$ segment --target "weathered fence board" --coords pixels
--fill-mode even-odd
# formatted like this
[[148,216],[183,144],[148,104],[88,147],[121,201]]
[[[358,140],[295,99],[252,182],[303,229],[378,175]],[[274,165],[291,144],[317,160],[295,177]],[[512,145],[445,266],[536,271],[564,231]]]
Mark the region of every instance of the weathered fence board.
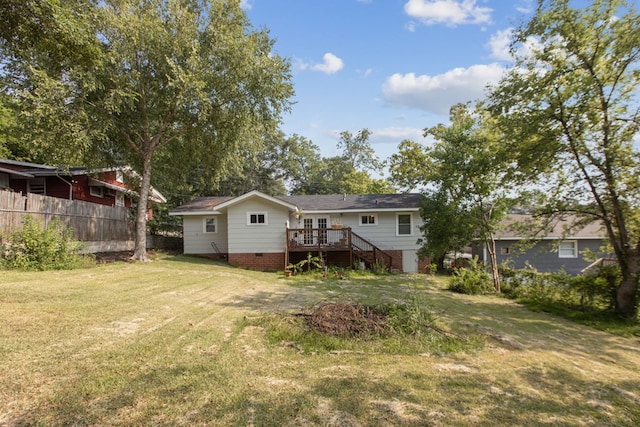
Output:
[[72,228],[76,239],[88,242],[99,242],[132,241],[135,237],[134,221],[130,214],[129,209],[123,207],[107,206],[81,201],[74,201],[33,194],[21,195],[23,194],[7,191],[0,191],[0,235],[8,235],[22,228],[24,218],[28,215],[46,225],[57,218],[68,227]]

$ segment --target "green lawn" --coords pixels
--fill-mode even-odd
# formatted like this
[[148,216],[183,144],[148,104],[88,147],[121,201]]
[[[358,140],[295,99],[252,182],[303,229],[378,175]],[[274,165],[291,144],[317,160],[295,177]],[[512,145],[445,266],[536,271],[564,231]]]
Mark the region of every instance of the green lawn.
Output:
[[[444,281],[424,276],[349,277],[345,280],[296,277],[236,269],[199,258],[160,256],[150,263],[117,263],[76,271],[24,273],[1,271],[0,288],[1,317],[0,330],[0,425],[129,425],[346,426],[585,425],[640,426],[640,339],[616,336],[546,314],[531,312],[511,301],[497,297],[460,295],[445,291]],[[439,322],[460,336],[482,336],[486,343],[481,349],[444,355],[431,354],[397,355],[366,351],[302,352],[291,343],[268,344],[258,318],[270,313],[299,312],[322,301],[356,301],[369,304],[409,300],[417,295],[430,303]]]

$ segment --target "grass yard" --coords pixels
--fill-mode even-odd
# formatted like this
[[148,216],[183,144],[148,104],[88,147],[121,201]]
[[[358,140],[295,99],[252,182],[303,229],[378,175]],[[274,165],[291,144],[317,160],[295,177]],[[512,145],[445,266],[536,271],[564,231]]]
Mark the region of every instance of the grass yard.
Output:
[[[640,337],[619,337],[543,313],[533,313],[509,300],[490,296],[468,296],[447,292],[443,279],[405,275],[316,279],[240,270],[194,257],[160,255],[151,263],[113,263],[83,270],[33,273],[0,272],[0,367],[0,426],[50,425],[321,426],[550,426],[640,426]],[[432,306],[439,323],[460,336],[479,337],[484,344],[463,352],[405,354],[370,351],[364,342],[360,351],[306,352],[288,342],[271,344],[259,319],[271,313],[297,313],[322,301],[355,301],[370,304],[410,300],[417,295]]]

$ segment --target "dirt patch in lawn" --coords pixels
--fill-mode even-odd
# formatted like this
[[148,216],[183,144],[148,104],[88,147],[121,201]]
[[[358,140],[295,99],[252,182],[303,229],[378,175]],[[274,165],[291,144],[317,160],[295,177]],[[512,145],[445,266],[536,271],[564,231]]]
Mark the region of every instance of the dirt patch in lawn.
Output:
[[132,257],[133,253],[132,251],[120,251],[118,252],[99,252],[94,254],[95,256],[96,263],[101,264],[119,262],[130,262]]

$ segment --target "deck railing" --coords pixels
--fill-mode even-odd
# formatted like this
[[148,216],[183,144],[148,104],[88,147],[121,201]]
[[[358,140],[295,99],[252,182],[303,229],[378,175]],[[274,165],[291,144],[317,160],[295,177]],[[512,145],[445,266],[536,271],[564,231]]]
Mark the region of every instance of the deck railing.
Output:
[[331,228],[304,228],[300,229],[287,229],[287,243],[289,250],[293,251],[339,249],[348,250],[352,233],[350,228],[335,229]]
[[287,248],[289,252],[295,252],[316,251],[320,252],[335,251],[343,251],[348,252],[352,263],[354,256],[367,263],[372,264],[381,264],[391,269],[393,257],[369,241],[360,236],[347,227],[339,229],[331,228],[307,228],[287,229]]

